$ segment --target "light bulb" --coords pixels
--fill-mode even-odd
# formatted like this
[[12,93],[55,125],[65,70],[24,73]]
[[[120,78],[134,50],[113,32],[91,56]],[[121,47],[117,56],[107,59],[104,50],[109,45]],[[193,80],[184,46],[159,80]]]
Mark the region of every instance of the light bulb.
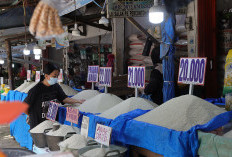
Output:
[[35,45],[33,51],[35,55],[41,55],[42,54],[42,50],[37,46],[39,45]]
[[27,44],[25,44],[25,47],[23,51],[24,55],[30,55],[30,51],[27,47]]
[[151,23],[158,24],[163,22],[164,20],[164,15],[165,9],[163,5],[159,5],[158,2],[158,0],[154,0],[154,6],[149,9],[149,20]]
[[16,67],[14,66],[16,65],[12,64],[12,68]]
[[40,55],[35,54],[37,55],[35,55],[35,60],[40,60]]
[[78,29],[77,23],[75,23],[74,28],[72,31],[72,36],[81,36],[80,33],[80,31]]
[[2,59],[0,59],[0,64],[4,64],[4,60]]

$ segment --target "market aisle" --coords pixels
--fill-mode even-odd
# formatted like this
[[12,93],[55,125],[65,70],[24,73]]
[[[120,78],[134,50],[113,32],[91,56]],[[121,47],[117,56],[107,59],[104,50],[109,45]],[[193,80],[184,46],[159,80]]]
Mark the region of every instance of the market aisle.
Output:
[[0,148],[21,148],[20,146],[13,138],[10,134],[10,125],[0,125]]

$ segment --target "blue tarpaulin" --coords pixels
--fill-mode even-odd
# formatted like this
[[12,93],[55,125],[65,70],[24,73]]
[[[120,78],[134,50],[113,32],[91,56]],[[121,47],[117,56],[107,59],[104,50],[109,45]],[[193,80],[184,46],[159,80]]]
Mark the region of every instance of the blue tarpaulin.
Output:
[[162,38],[162,42],[160,46],[160,57],[163,61],[163,81],[164,79],[163,88],[163,101],[165,102],[175,97],[175,92],[174,77],[174,73],[175,67],[174,62],[175,46],[174,48],[175,36],[175,18],[174,14],[168,14],[165,18],[165,20],[161,25]]

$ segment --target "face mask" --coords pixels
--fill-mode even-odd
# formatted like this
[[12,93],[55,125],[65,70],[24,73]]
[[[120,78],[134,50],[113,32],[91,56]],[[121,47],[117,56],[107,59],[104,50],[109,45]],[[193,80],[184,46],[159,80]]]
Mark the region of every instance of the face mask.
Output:
[[53,85],[57,83],[58,78],[56,78],[50,77],[50,81],[49,79],[48,82],[50,85]]

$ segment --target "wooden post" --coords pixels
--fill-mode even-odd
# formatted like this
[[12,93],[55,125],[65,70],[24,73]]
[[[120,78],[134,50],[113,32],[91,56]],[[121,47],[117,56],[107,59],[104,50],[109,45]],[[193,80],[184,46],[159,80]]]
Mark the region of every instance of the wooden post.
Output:
[[10,90],[13,90],[14,88],[14,81],[12,67],[12,57],[11,44],[9,40],[5,40],[6,49],[7,53],[7,62],[8,76],[8,83],[10,87]]
[[125,23],[124,18],[113,18],[113,32],[112,50],[113,55],[114,53],[115,58],[114,75],[115,76],[117,76],[124,73],[123,68],[124,70],[124,51],[125,45],[124,41],[125,31],[125,26],[124,28]]

